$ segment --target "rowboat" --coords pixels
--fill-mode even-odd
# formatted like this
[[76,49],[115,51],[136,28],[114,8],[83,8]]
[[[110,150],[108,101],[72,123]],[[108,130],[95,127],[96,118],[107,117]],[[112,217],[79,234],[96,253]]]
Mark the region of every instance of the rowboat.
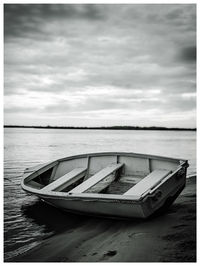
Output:
[[21,184],[22,188],[27,192],[36,195],[46,202],[58,208],[71,212],[86,213],[90,215],[100,215],[112,217],[147,218],[159,210],[164,209],[172,204],[184,188],[186,181],[186,175],[188,164],[187,160],[163,157],[159,156],[122,152],[104,152],[100,153],[83,154],[59,159],[52,162],[25,169]]

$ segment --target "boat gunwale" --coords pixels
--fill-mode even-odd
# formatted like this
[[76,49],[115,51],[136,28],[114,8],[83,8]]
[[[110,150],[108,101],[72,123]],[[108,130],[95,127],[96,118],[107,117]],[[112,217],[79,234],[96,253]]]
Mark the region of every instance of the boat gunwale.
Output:
[[48,198],[52,199],[56,199],[73,200],[73,201],[76,200],[81,201],[79,200],[86,201],[99,201],[120,202],[128,203],[133,202],[139,202],[143,199],[141,197],[129,195],[126,196],[117,194],[108,194],[88,193],[76,193],[72,194],[64,192],[60,192],[50,191],[52,192],[44,193],[40,193],[40,194],[36,192],[35,195],[36,195],[44,199]]
[[187,161],[186,159],[178,158],[174,158],[157,155],[145,154],[140,153],[124,152],[118,152],[112,151],[114,152],[104,152],[90,153],[86,153],[82,154],[74,155],[69,156],[58,159],[56,160],[59,162],[61,162],[77,158],[93,157],[106,156],[123,156],[140,158],[147,159],[160,159],[164,161],[174,162],[178,162],[182,161],[186,162]]

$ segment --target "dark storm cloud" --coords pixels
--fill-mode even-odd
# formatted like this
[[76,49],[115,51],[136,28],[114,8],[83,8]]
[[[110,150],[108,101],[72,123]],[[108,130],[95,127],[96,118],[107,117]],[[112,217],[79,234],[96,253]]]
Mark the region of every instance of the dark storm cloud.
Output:
[[182,116],[189,117],[195,108],[196,76],[196,15],[195,5],[185,4],[171,4],[134,5],[130,4],[120,5],[89,4],[85,5],[61,4],[5,4],[4,9],[5,57],[5,97],[6,113],[10,114],[9,119],[11,119],[13,109],[13,120],[18,113],[23,114],[27,108],[33,117],[36,111],[43,115],[43,120],[49,119],[48,113],[58,118],[66,113],[84,119],[84,114],[98,113],[99,118],[109,116],[123,119],[130,114],[138,119],[145,113],[144,121],[148,121],[151,115],[163,114],[167,115],[174,112],[183,112]]
[[77,19],[82,20],[80,19],[95,20],[102,19],[103,17],[102,13],[99,11],[98,6],[92,4],[82,5],[77,6],[69,4],[68,5],[62,4],[58,5],[54,4],[4,4],[4,13],[5,37],[12,37],[16,36],[17,37],[24,36],[33,32],[37,35],[44,33],[40,27],[41,23],[45,23],[48,21],[53,21],[65,19]]
[[191,46],[193,47],[188,47],[182,48],[181,53],[180,51],[179,59],[187,63],[187,62],[190,63],[196,63],[196,46]]

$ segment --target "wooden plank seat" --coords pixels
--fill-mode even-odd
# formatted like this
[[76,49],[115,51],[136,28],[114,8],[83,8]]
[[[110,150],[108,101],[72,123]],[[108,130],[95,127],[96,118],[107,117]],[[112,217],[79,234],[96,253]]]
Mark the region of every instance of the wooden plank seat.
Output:
[[48,185],[43,188],[42,191],[43,192],[51,191],[53,190],[60,191],[64,189],[65,188],[78,180],[86,174],[86,172],[87,168],[85,168],[79,167],[81,168],[76,168],[64,175],[54,181]]
[[163,179],[171,173],[171,171],[167,170],[162,170],[158,169],[153,171],[145,177],[139,182],[125,193],[123,194],[126,195],[130,195],[139,196],[144,193],[148,190],[154,187]]
[[125,164],[119,163],[114,163],[101,170],[94,175],[89,178],[85,181],[70,191],[68,192],[73,193],[80,193],[84,192],[88,190],[107,177],[116,171],[124,165]]
[[113,182],[115,178],[115,174],[114,176],[111,172],[111,174],[96,184],[85,191],[85,192],[90,193],[99,193],[105,190],[112,182],[112,180]]

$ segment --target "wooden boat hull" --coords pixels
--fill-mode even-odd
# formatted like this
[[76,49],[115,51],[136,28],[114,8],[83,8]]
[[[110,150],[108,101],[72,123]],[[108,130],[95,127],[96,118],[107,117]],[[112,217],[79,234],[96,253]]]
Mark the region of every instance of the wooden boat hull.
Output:
[[90,215],[101,216],[117,217],[138,218],[146,218],[148,217],[161,208],[165,207],[165,208],[169,207],[178,196],[185,187],[185,182],[179,182],[172,192],[166,194],[162,199],[155,201],[153,196],[145,199],[144,201],[138,201],[110,199],[106,200],[93,198],[80,198],[82,197],[77,198],[63,197],[64,198],[56,197],[38,196],[46,202],[56,207],[66,211],[71,212]]
[[[22,180],[22,188],[28,192],[36,195],[46,202],[56,207],[70,212],[85,213],[91,215],[98,215],[113,217],[146,218],[150,216],[157,211],[166,207],[173,203],[185,186],[186,180],[186,174],[188,165],[187,160],[179,159],[173,159],[164,157],[130,153],[95,153],[64,158],[54,162],[31,169],[27,169]],[[58,183],[59,177],[61,181],[63,173],[68,167],[66,162],[71,162],[72,168],[77,166],[82,167],[84,162],[87,162],[86,172],[90,171],[93,176],[95,175],[93,171],[95,167],[101,169],[105,167],[104,162],[110,163],[108,162],[114,158],[125,165],[124,173],[130,175],[132,167],[137,170],[136,172],[141,174],[146,164],[146,160],[151,162],[151,168],[155,171],[160,171],[161,167],[165,171],[171,169],[171,172],[145,191],[132,194],[128,192],[121,194],[115,194],[97,193],[91,192],[91,188],[79,193],[81,190],[84,182],[67,192],[62,190],[61,185],[57,186],[59,189],[45,189],[49,186],[52,188],[54,184]],[[57,180],[39,189],[35,187],[32,180],[36,180],[37,176],[43,175],[49,171],[50,168],[57,172],[58,176]],[[137,168],[136,164],[140,164],[139,168]],[[142,185],[143,190],[146,184]],[[90,158],[90,163],[88,163],[88,158]],[[136,183],[139,190],[141,189]],[[92,162],[95,164],[91,166]],[[86,180],[85,183],[90,182]],[[128,191],[132,191],[130,188]]]

